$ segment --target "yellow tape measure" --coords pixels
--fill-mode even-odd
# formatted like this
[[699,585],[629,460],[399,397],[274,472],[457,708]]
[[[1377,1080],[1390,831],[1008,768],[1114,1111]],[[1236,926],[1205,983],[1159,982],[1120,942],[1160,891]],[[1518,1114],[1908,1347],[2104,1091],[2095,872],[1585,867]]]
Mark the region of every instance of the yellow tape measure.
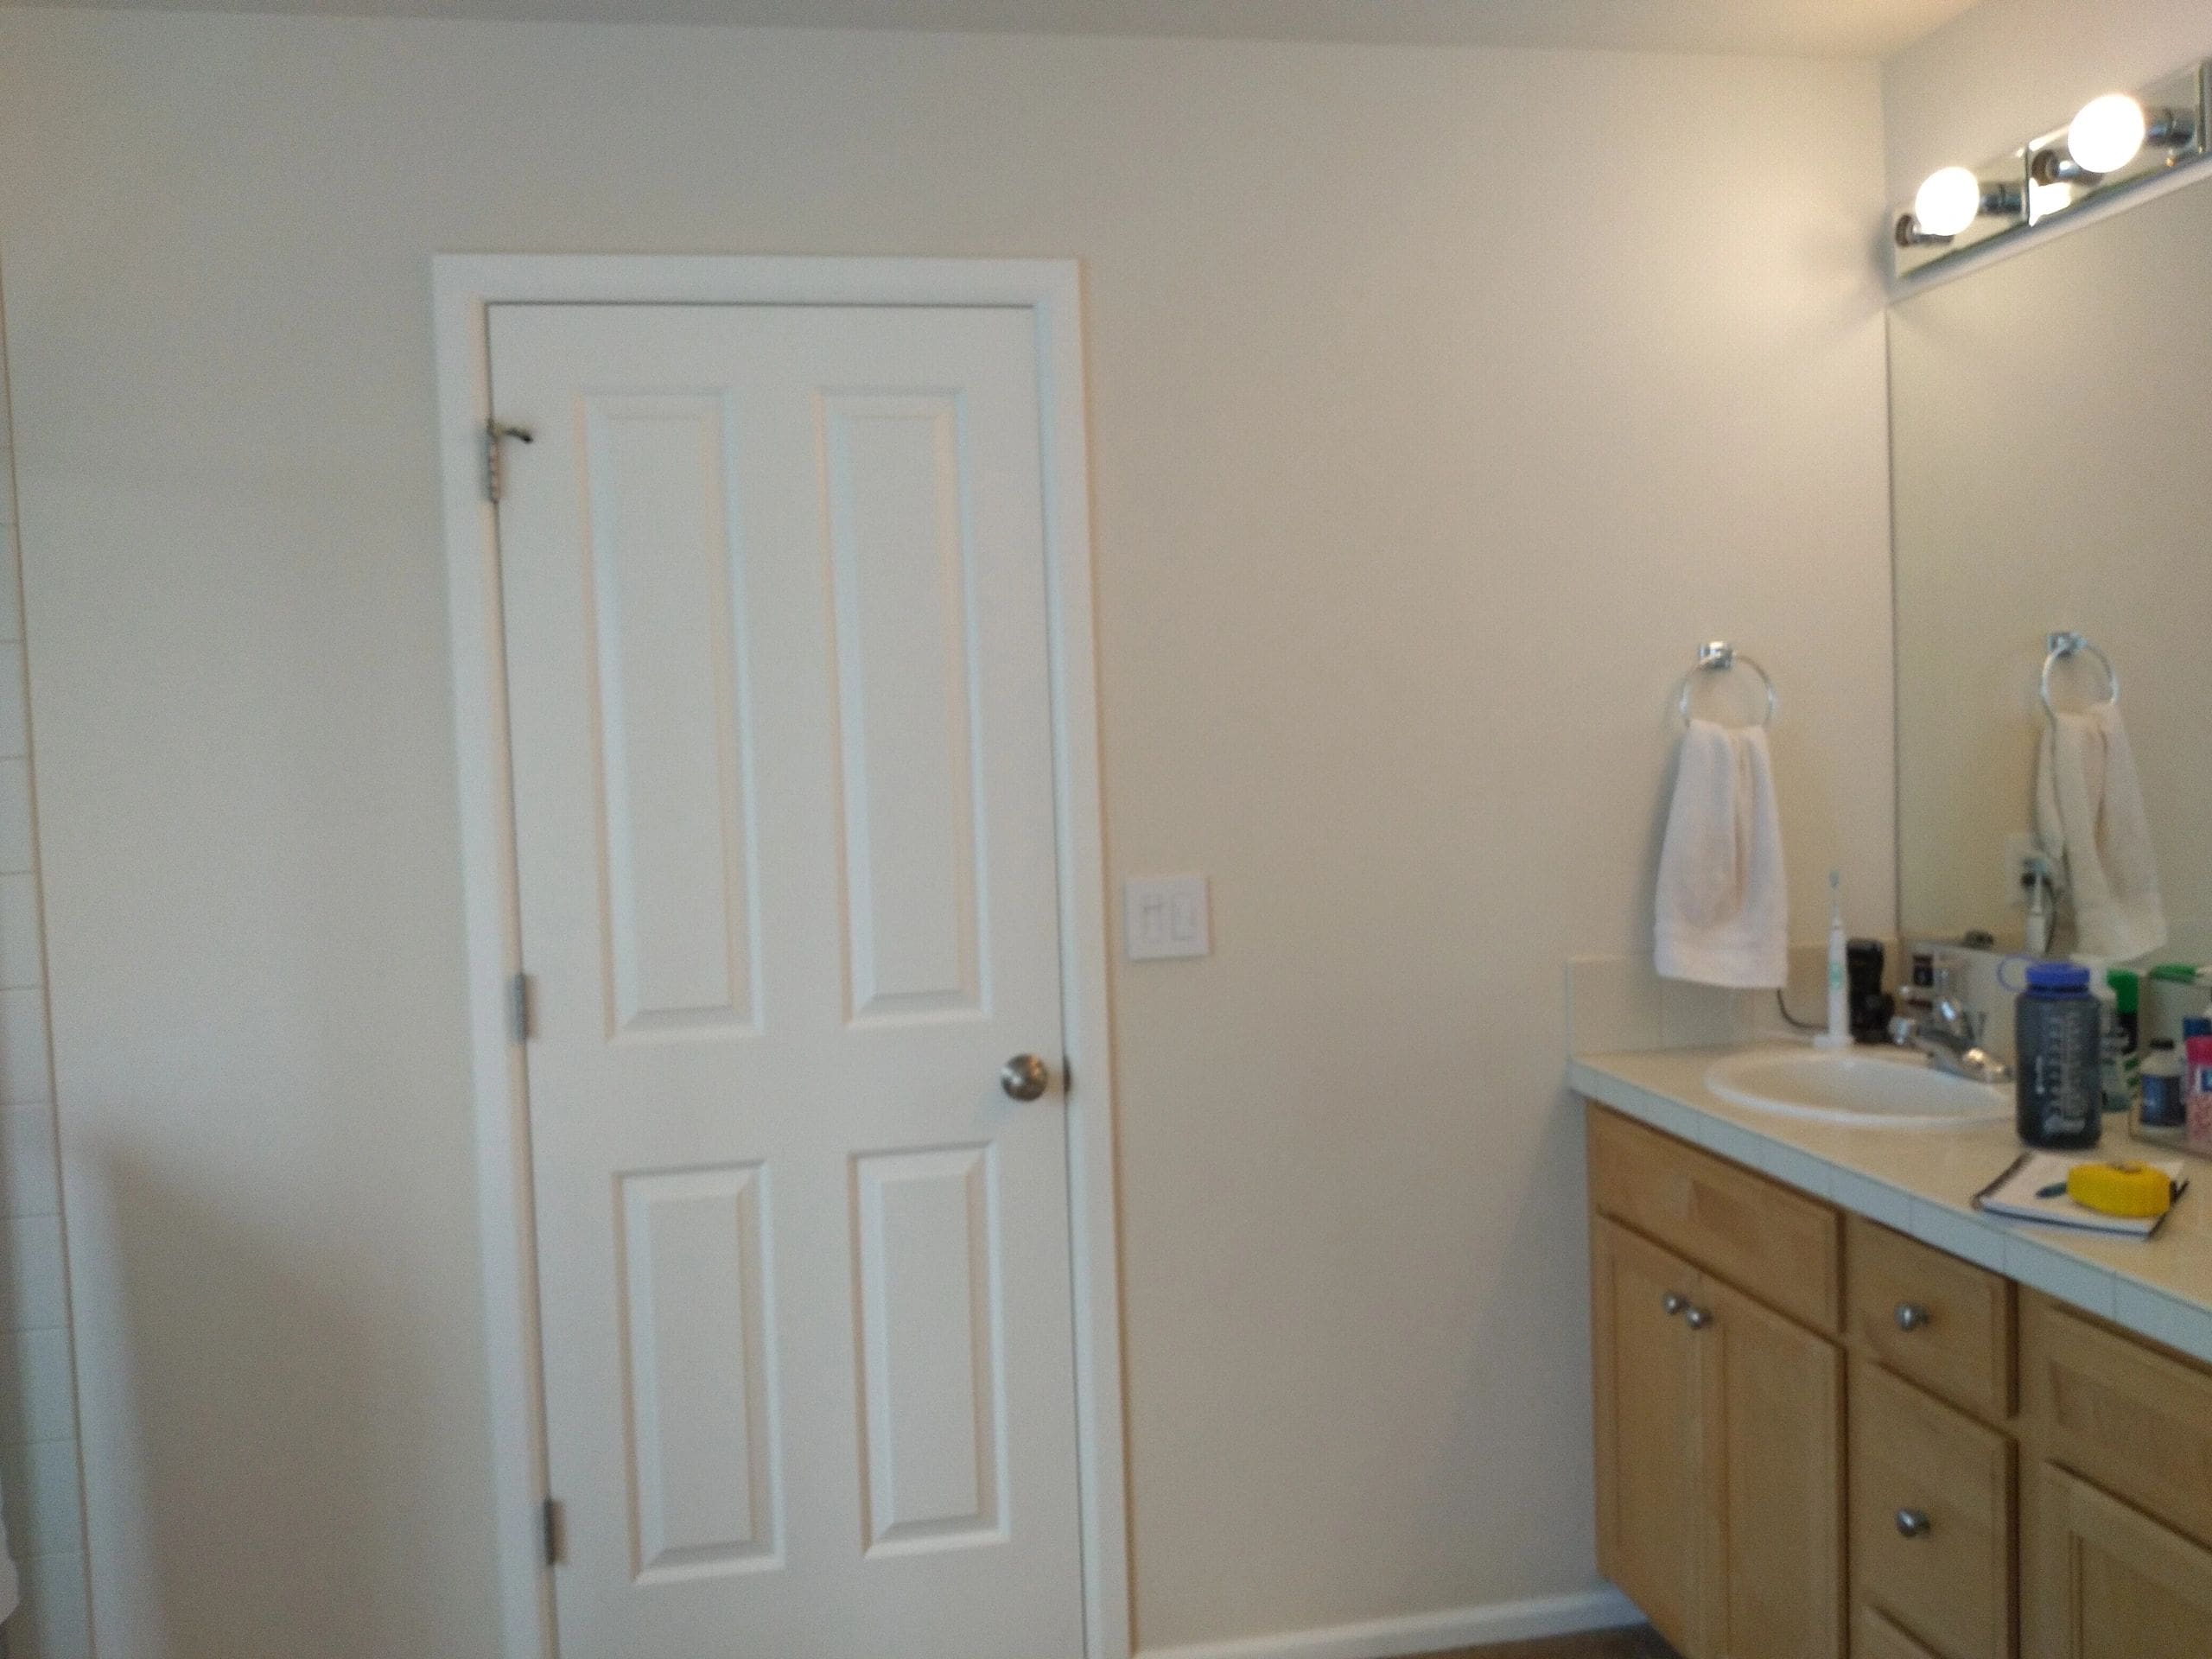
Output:
[[2103,1162],[2076,1166],[2068,1173],[2067,1195],[2074,1203],[2100,1213],[2132,1219],[2161,1217],[2172,1206],[2172,1184],[2165,1172],[2133,1162]]

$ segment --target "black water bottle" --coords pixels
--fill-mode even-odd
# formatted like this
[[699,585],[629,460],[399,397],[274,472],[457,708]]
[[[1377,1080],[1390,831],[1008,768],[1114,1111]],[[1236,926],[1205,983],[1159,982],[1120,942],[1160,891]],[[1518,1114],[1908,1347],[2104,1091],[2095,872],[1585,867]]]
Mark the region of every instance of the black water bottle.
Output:
[[2038,963],[2027,969],[2027,988],[2016,1001],[2017,1117],[2018,1136],[2031,1146],[2052,1149],[2078,1149],[2095,1146],[2101,1135],[2102,1115],[2102,1010],[2089,989],[2089,969],[2071,963]]

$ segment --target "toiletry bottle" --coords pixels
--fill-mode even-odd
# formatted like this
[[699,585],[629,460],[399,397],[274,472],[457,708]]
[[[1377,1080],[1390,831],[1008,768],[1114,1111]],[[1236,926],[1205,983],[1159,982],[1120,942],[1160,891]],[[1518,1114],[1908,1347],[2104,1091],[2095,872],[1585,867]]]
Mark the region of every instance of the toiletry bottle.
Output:
[[2212,1017],[2199,1016],[2185,1020],[2183,1096],[2187,1141],[2191,1147],[2212,1151]]
[[2027,988],[2016,1000],[2016,1099],[2018,1135],[2030,1145],[2045,1148],[2082,1148],[2095,1146],[2102,1131],[2100,1006],[2090,992],[2088,969],[2073,963],[2037,963],[2027,968]]
[[1827,1029],[1814,1038],[1815,1046],[1829,1049],[1843,1049],[1852,1045],[1847,999],[1847,938],[1845,931],[1840,890],[1840,871],[1830,871],[1831,914],[1827,957]]
[[2107,979],[2114,993],[2121,1046],[2121,1066],[2128,1107],[2131,1110],[2139,1096],[2139,1077],[2142,1051],[2140,1016],[2141,976],[2136,970],[2117,967],[2108,971]]
[[2187,1123],[2183,1059],[2173,1039],[2159,1039],[2154,1041],[2142,1065],[2140,1076],[2141,1090],[2138,1127],[2144,1130],[2171,1132],[2183,1129]]
[[2109,1113],[2127,1111],[2132,1104],[2125,1071],[2125,1040],[2120,1020],[2117,990],[2111,982],[2107,965],[2100,959],[2078,957],[2075,959],[2090,971],[2089,988],[2099,1007],[2099,1075],[2103,1111]]

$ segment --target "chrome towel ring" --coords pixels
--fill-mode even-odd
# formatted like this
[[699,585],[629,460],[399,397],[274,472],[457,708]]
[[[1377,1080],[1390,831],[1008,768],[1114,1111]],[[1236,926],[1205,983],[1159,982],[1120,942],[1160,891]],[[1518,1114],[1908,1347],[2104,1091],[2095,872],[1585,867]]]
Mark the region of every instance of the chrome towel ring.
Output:
[[2120,694],[2120,678],[2109,657],[2080,632],[2053,632],[2047,638],[2048,652],[2043,666],[2039,685],[2039,696],[2048,715],[2055,721],[2058,715],[2051,698],[2051,680],[2053,671],[2061,661],[2082,653],[2094,658],[2102,669],[2109,688],[2102,704],[2117,704]]
[[1727,641],[1711,641],[1699,646],[1695,667],[1682,679],[1678,702],[1678,715],[1686,726],[1690,719],[1690,694],[1697,673],[1723,673],[1740,664],[1758,675],[1765,692],[1765,713],[1758,724],[1762,727],[1770,726],[1778,709],[1778,696],[1772,678],[1758,662]]

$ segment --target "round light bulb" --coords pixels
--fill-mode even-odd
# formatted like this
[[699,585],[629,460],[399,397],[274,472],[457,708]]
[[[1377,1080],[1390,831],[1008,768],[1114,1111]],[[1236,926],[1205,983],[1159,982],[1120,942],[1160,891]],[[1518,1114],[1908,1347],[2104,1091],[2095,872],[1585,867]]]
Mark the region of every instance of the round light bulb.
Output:
[[2093,173],[2109,174],[2120,170],[2134,159],[2146,140],[2147,126],[2144,108],[2134,98],[2113,92],[2094,99],[2075,115],[2067,132],[2067,148],[2074,162]]
[[1966,230],[1980,213],[1983,193],[1981,182],[1974,172],[1961,166],[1947,166],[1930,175],[1920,186],[1913,202],[1913,217],[1920,230],[1929,236],[1953,237]]

